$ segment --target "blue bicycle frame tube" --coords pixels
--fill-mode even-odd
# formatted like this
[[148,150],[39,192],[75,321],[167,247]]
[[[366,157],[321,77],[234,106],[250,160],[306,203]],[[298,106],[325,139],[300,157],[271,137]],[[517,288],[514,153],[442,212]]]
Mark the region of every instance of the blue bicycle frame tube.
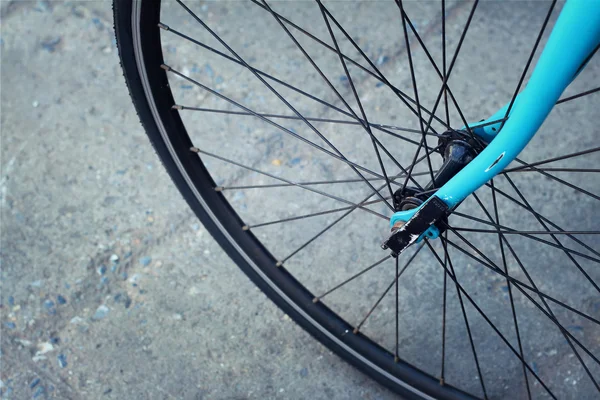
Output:
[[[512,108],[509,116],[500,132],[496,133],[492,128],[499,128],[499,123],[476,129],[475,133],[487,141],[491,140],[485,149],[434,194],[452,208],[500,172],[515,159],[533,137],[565,89],[575,77],[586,60],[600,42],[600,2],[595,0],[568,0],[563,8],[545,47],[526,87],[519,95]],[[389,222],[392,226],[397,221],[407,221],[417,211],[415,209],[395,213]],[[508,104],[487,120],[493,121],[504,118]]]

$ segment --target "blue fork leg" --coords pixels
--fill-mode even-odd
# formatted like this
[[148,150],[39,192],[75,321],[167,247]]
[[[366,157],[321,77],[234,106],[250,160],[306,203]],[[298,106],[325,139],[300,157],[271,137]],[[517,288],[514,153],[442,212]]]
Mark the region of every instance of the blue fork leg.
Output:
[[[583,63],[600,42],[600,0],[568,0],[564,6],[525,90],[521,92],[513,106],[509,118],[497,134],[491,129],[499,125],[493,125],[483,128],[493,139],[480,154],[434,194],[452,208],[504,169],[524,148],[533,137],[548,115],[564,90],[575,77]],[[390,221],[391,226],[397,221],[407,221],[416,210],[394,213]],[[489,119],[493,120],[503,118],[506,111],[506,106]]]

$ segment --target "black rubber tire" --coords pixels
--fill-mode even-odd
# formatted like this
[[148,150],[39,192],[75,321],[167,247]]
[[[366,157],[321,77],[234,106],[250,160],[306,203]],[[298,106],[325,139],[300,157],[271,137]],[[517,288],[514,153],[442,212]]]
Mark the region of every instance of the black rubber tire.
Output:
[[[192,144],[178,113],[170,107],[175,104],[168,82],[166,71],[159,66],[163,63],[158,24],[160,12],[160,1],[150,0],[114,0],[113,7],[116,38],[122,67],[127,85],[141,123],[168,173],[191,208],[221,247],[250,279],[279,307],[304,329],[330,349],[363,372],[406,398],[464,399],[472,396],[448,385],[440,385],[438,380],[403,362],[394,362],[394,356],[361,334],[352,334],[353,328],[321,303],[313,304],[313,296],[282,267],[277,267],[275,259],[250,232],[242,230],[243,223],[221,193],[214,191],[215,184],[198,155],[190,150]],[[136,43],[134,30],[137,26],[140,40]],[[139,67],[147,68],[143,77]],[[164,128],[161,132],[161,122]]]

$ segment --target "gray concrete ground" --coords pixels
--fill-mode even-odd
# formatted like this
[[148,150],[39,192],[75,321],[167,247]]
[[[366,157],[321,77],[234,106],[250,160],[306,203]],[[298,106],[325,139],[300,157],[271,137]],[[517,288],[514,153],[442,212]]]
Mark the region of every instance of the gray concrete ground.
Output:
[[[306,334],[260,293],[225,255],[181,199],[148,142],[128,96],[117,57],[110,1],[44,2],[2,1],[1,40],[1,350],[0,390],[4,398],[113,399],[225,399],[240,398],[389,399],[397,397],[354,370]],[[544,2],[482,3],[463,50],[467,59],[489,62],[457,62],[452,84],[461,105],[472,120],[491,113],[510,97],[548,5]],[[350,178],[353,171],[250,117],[226,117],[189,112],[182,114],[195,145],[291,180]],[[341,107],[340,103],[273,21],[258,7],[232,2],[190,3],[249,62]],[[439,375],[442,273],[431,254],[423,254],[401,283],[401,357],[435,376]],[[385,233],[386,222],[358,212],[334,230],[345,233],[361,228],[339,247],[317,244],[291,258],[286,267],[317,294],[383,256],[377,245]],[[597,393],[560,333],[523,295],[515,294],[526,356],[530,364],[561,398],[593,398]],[[389,38],[403,38],[393,4],[332,2],[331,11],[345,26],[352,21],[352,34],[392,82],[412,94],[405,48]],[[231,63],[171,36],[164,36],[163,49],[168,64],[259,111],[290,114],[252,75]],[[509,240],[542,289],[596,317],[600,315],[599,297],[563,253],[528,240]],[[564,105],[555,111],[522,158],[534,161],[591,147],[596,137],[592,111],[600,109],[599,96]],[[550,180],[524,173],[513,176],[532,206],[567,229],[590,230],[597,226],[595,199],[580,195],[573,211],[573,194]],[[525,398],[526,394],[519,363],[472,308],[468,307],[488,393],[494,398]],[[243,219],[251,224],[341,206],[338,202],[294,190],[275,189],[267,194],[261,190],[224,192]],[[505,281],[457,252],[452,254],[463,284],[515,345]],[[447,381],[481,394],[455,291],[449,290]],[[381,268],[325,301],[353,324],[361,319],[390,281],[390,268]],[[351,69],[371,121],[419,128],[393,96],[365,74]],[[279,225],[254,230],[277,257],[284,257],[334,219],[332,215]],[[326,124],[316,124],[347,156],[378,172],[368,138],[356,127],[333,128]],[[388,348],[393,348],[393,299],[387,296],[362,331]],[[352,107],[356,105],[336,58],[298,36]],[[213,160],[206,160],[219,185],[273,184],[271,180]],[[598,355],[598,327],[555,306],[553,311],[574,336]],[[439,32],[433,25],[438,11],[429,9],[428,3],[408,2],[407,10],[427,44],[439,47]],[[171,81],[177,101],[184,105],[234,109],[179,78]],[[273,6],[296,21],[315,21],[309,29],[323,39],[329,36],[313,3],[290,2]],[[167,3],[163,21],[215,47],[215,41],[175,5]],[[426,58],[414,49],[423,104],[432,104],[440,84]],[[453,52],[471,5],[448,1],[449,55]],[[504,226],[540,230],[534,218],[514,207],[500,212]],[[339,114],[277,87],[309,116],[339,118]],[[574,94],[600,81],[600,63],[597,56],[567,93]],[[368,193],[359,183],[327,188],[328,192],[358,202]],[[391,137],[379,136],[402,164],[408,164],[413,154]],[[599,179],[587,173],[574,176],[556,174],[597,194]],[[497,238],[471,238],[496,262],[500,263]],[[596,155],[563,164],[574,167],[593,167],[599,160]],[[595,280],[600,279],[595,263],[576,258]],[[301,123],[290,121],[285,125],[318,142]],[[518,279],[527,280],[511,257],[508,270]],[[548,397],[529,375],[534,397]],[[480,219],[486,216],[471,203],[463,208]],[[599,377],[599,366],[584,355],[593,376]],[[504,180],[497,183],[512,196],[517,196]],[[359,60],[347,41],[341,49]],[[385,215],[387,209],[378,203],[370,208]],[[481,191],[482,202],[491,204],[489,192]],[[597,249],[597,238],[581,238]],[[570,248],[587,251],[570,240]],[[388,158],[387,170],[397,170]]]

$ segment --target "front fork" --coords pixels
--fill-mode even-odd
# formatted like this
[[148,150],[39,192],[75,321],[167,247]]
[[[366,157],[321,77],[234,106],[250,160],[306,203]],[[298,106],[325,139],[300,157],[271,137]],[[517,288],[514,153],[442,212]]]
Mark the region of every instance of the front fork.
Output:
[[[565,89],[581,70],[583,66],[600,43],[600,3],[594,0],[568,0],[563,8],[545,47],[525,88],[518,96],[511,109],[508,119],[504,120],[508,104],[488,119],[476,125],[485,125],[471,130],[488,144],[474,159],[434,193],[423,205],[413,209],[394,213],[390,220],[391,227],[404,223],[381,247],[392,249],[392,255],[398,255],[409,245],[423,238],[428,228],[420,232],[423,226],[433,227],[436,222],[476,190],[495,176],[514,160],[536,133]],[[487,125],[484,124],[494,121],[502,121]]]

